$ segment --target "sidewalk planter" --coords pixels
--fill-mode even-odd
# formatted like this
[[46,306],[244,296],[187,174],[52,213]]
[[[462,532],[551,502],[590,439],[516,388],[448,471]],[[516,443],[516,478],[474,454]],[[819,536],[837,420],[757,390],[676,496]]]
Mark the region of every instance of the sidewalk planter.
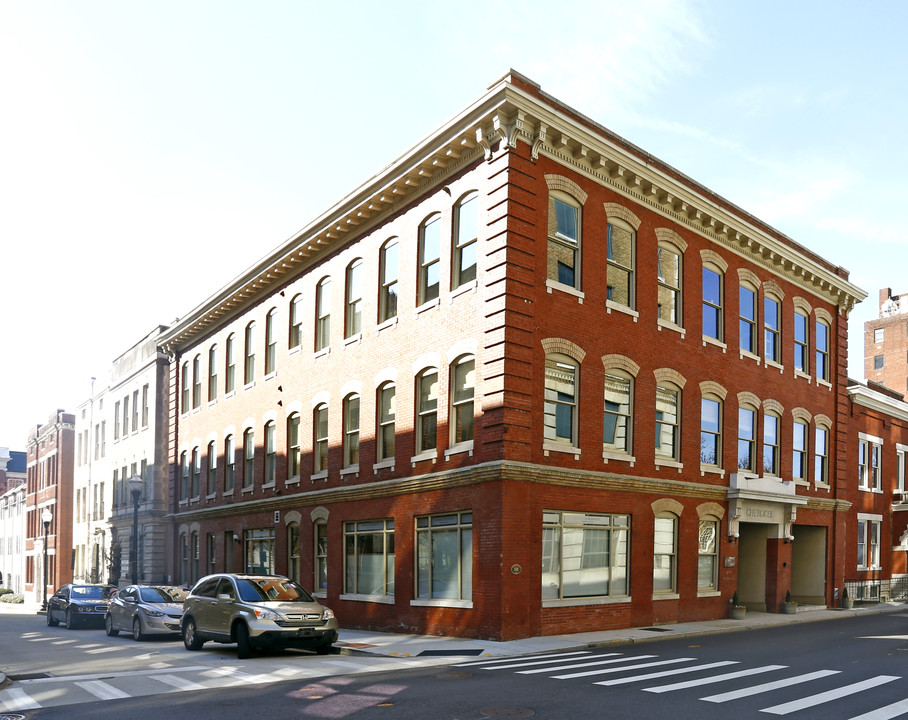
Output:
[[793,601],[791,602],[786,602],[782,604],[782,614],[795,614],[797,611],[798,603]]
[[731,610],[731,619],[738,620],[742,620],[746,618],[746,606],[740,605],[732,605]]
[[841,609],[852,609],[854,601],[849,597],[847,587],[843,589],[841,601]]

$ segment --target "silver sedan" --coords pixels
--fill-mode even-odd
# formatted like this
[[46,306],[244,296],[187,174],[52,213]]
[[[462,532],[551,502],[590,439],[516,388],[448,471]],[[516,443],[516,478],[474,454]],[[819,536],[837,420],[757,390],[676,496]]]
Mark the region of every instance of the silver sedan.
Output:
[[184,600],[189,591],[179,587],[160,585],[130,585],[119,592],[110,604],[105,617],[105,627],[108,636],[116,636],[122,630],[130,633],[137,642],[153,634],[175,634],[180,632],[180,621]]

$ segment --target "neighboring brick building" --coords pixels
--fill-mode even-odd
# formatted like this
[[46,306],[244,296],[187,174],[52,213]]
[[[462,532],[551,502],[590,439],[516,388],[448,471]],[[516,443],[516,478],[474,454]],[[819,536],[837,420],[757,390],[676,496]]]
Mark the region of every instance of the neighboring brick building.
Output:
[[26,452],[12,451],[5,447],[0,447],[0,587],[11,589],[14,593],[24,593],[25,563],[24,548],[25,528]]
[[893,295],[891,288],[882,288],[879,293],[879,319],[864,322],[864,377],[868,380],[885,386],[901,394],[908,392],[908,294]]
[[848,273],[541,91],[534,83],[512,71],[466,109],[178,322],[160,341],[171,355],[172,476],[176,580],[187,583],[212,570],[278,571],[299,578],[336,611],[344,626],[506,639],[725,616],[734,591],[754,609],[777,610],[788,588],[801,602],[831,603],[845,573],[844,536],[846,524],[847,315],[865,293],[848,282]]
[[[30,433],[27,444],[26,534],[25,541],[26,567],[25,593],[34,601],[42,602],[45,590],[48,597],[60,586],[72,580],[73,490],[75,416],[59,410],[50,416],[48,422]],[[44,532],[44,511],[50,512],[48,531]],[[46,546],[48,571],[44,573],[44,554]]]
[[851,509],[849,525],[845,540],[846,571],[845,580],[851,598],[858,600],[908,600],[908,463],[908,405],[901,394],[871,382],[864,385],[852,380],[848,390],[851,409],[848,438],[848,468]]

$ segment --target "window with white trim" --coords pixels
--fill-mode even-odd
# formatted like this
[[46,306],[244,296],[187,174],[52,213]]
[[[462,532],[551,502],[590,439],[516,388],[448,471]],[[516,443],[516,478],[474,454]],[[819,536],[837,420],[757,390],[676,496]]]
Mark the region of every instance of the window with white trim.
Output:
[[377,392],[377,458],[379,462],[395,458],[395,414],[396,388],[393,382],[386,382],[380,386]]
[[254,381],[255,373],[255,322],[250,322],[245,329],[244,358],[244,385],[248,385]]
[[547,355],[545,362],[544,414],[544,442],[578,448],[577,427],[578,397],[577,386],[579,367],[576,361],[566,356],[558,355]]
[[441,214],[435,214],[428,218],[420,225],[419,232],[418,259],[419,267],[418,272],[417,305],[421,305],[439,298],[440,284]]
[[395,237],[385,242],[380,251],[380,266],[379,270],[380,276],[379,299],[379,313],[378,322],[382,323],[397,316],[398,253],[399,245]]
[[451,366],[450,388],[449,392],[451,406],[449,412],[449,422],[451,433],[450,442],[452,446],[473,441],[474,437],[474,401],[475,379],[475,358],[471,356],[464,356],[455,361]]
[[598,597],[626,597],[629,592],[629,544],[630,516],[626,514],[601,514],[545,510],[543,514],[541,592],[543,601]]
[[363,263],[362,259],[356,259],[347,267],[346,278],[346,287],[345,338],[351,337],[361,332],[362,304],[362,277]]
[[709,394],[701,398],[700,463],[708,465],[717,466],[721,465],[722,451],[722,400],[717,396]]
[[322,403],[317,406],[313,411],[313,473],[316,474],[328,470],[328,404]]
[[[218,379],[217,356],[217,344],[210,346],[208,357],[208,402],[212,402],[217,399],[218,393]],[[143,427],[147,425],[147,402],[143,402]],[[143,400],[147,400],[147,395],[143,395]]]
[[660,513],[654,520],[653,551],[654,564],[653,569],[653,593],[675,593],[677,589],[676,582],[677,532],[678,517],[670,513]]
[[225,439],[224,447],[225,467],[225,473],[224,492],[233,492],[235,480],[236,458],[234,435],[228,435]]
[[289,330],[288,349],[300,348],[302,341],[303,298],[302,294],[297,294],[291,299],[290,304]]
[[793,424],[793,443],[792,466],[792,475],[795,480],[808,480],[807,469],[808,447],[808,428],[807,424],[796,420]]
[[316,289],[316,308],[315,351],[317,352],[329,346],[330,342],[330,309],[331,279],[326,277],[319,282]]
[[580,256],[581,240],[580,205],[567,194],[553,191],[549,195],[548,216],[548,248],[547,279],[580,291]]
[[719,341],[723,341],[723,275],[719,270],[704,266],[702,270],[702,335]]
[[478,212],[478,193],[472,192],[461,200],[454,210],[453,254],[452,290],[474,281],[477,275],[477,262],[479,219]]
[[423,371],[417,378],[417,441],[416,448],[417,454],[437,449],[437,415],[439,388],[438,381],[438,371],[432,368]]
[[877,516],[858,514],[857,541],[857,563],[858,569],[880,569],[880,532],[881,518]]
[[764,335],[764,359],[777,363],[781,362],[781,342],[780,319],[780,302],[774,298],[769,296],[765,296],[763,305],[764,309],[763,321]]
[[818,321],[815,326],[815,370],[816,376],[819,380],[830,381],[830,357],[829,338],[830,330],[829,325],[822,321]]
[[861,489],[877,491],[882,491],[881,468],[880,470],[882,445],[878,438],[873,438],[862,433],[859,434],[858,453],[859,472],[858,485]]
[[416,517],[416,597],[420,599],[447,599],[472,600],[473,538],[473,517],[471,511]]
[[265,374],[270,375],[276,371],[276,329],[277,309],[273,308],[266,316],[265,329],[265,341],[266,345],[265,364]]
[[254,431],[251,427],[244,431],[243,440],[243,489],[252,488],[254,483],[255,438],[254,437]]
[[348,522],[344,524],[345,557],[344,576],[344,592],[348,594],[388,596],[394,596],[395,551],[394,532],[394,519]]
[[607,226],[607,299],[617,304],[632,308],[634,307],[634,281],[636,233],[632,226],[618,219],[610,219]]
[[276,423],[270,420],[265,426],[265,434],[264,438],[265,442],[265,454],[264,479],[263,484],[268,485],[273,485],[276,480],[276,467],[277,463],[276,442]]
[[757,412],[754,408],[745,405],[739,407],[738,415],[737,464],[737,469],[756,473],[756,436]]
[[235,390],[235,378],[236,374],[235,353],[236,338],[235,334],[231,333],[226,340],[225,363],[225,393],[229,394]]
[[603,449],[612,452],[622,454],[631,454],[632,448],[632,378],[621,370],[615,369],[610,369],[605,372],[604,383]]
[[360,396],[356,394],[351,394],[344,399],[343,415],[344,425],[343,450],[344,466],[346,468],[357,466],[359,462],[360,416]]
[[660,244],[657,249],[657,265],[658,281],[657,300],[658,306],[657,311],[660,319],[678,326],[682,325],[681,307],[682,275],[681,255],[675,247],[664,244]]
[[747,284],[743,283],[739,285],[739,347],[742,351],[754,354],[758,353],[757,342],[757,291]]
[[207,450],[207,483],[206,494],[211,495],[215,494],[217,489],[217,443],[213,440],[208,443]]
[[818,426],[815,431],[814,462],[814,479],[816,484],[824,484],[828,482],[828,429]]
[[301,459],[300,432],[300,413],[293,413],[288,417],[287,424],[288,462],[288,478],[296,478],[300,477]]
[[806,315],[801,312],[796,311],[794,315],[794,369],[809,375],[808,350],[808,319]]
[[719,524],[718,520],[712,517],[702,517],[699,522],[698,547],[698,590],[705,591],[718,589],[718,530]]
[[764,475],[775,476],[779,476],[780,466],[780,418],[774,413],[768,412],[764,414],[763,437],[762,470]]
[[655,455],[659,458],[679,460],[679,441],[681,398],[681,389],[670,383],[665,383],[657,386],[656,391]]

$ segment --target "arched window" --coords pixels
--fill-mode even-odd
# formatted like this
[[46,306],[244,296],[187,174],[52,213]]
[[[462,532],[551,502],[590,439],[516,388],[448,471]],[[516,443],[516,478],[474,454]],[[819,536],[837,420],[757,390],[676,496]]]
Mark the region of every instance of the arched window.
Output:
[[191,534],[190,545],[190,558],[191,562],[190,579],[190,583],[193,584],[199,579],[199,564],[200,558],[199,537],[199,533],[196,531]]
[[317,474],[328,470],[328,404],[322,403],[315,408],[313,412],[313,472]]
[[356,394],[351,394],[344,399],[343,411],[344,431],[343,444],[344,468],[358,466],[359,462],[360,408],[360,397]]
[[718,589],[718,538],[719,520],[713,516],[705,515],[699,519],[698,546],[698,591],[709,591]]
[[719,467],[722,463],[722,417],[723,401],[719,396],[710,393],[701,397],[701,427],[700,450],[700,463]]
[[316,592],[322,594],[327,592],[328,574],[327,523],[323,520],[317,520],[314,525],[314,549],[315,553],[314,564],[314,587]]
[[379,462],[393,459],[395,455],[395,414],[396,388],[393,382],[386,382],[377,389],[377,458]]
[[292,349],[300,347],[302,340],[302,304],[303,298],[302,294],[297,294],[291,299],[290,304],[289,333],[288,347]]
[[417,454],[431,451],[437,449],[437,419],[438,383],[438,370],[431,368],[423,371],[417,378],[417,421],[416,448]]
[[189,585],[193,584],[190,575],[190,560],[189,537],[187,533],[181,533],[180,538],[181,577],[184,584]]
[[763,304],[764,312],[763,318],[764,334],[764,356],[766,360],[777,363],[781,362],[781,344],[780,305],[780,301],[771,295],[765,295]]
[[244,368],[244,385],[248,385],[254,381],[255,373],[255,322],[250,322],[245,329],[245,338],[244,351],[245,355]]
[[739,406],[738,414],[738,434],[737,469],[749,472],[756,472],[756,443],[757,409],[746,404]]
[[723,287],[724,275],[720,268],[716,266],[703,264],[702,273],[702,335],[719,341],[723,341],[724,315],[724,291]]
[[574,448],[578,447],[578,390],[579,364],[573,359],[565,355],[551,354],[546,356],[545,365],[544,410],[544,443],[563,445]]
[[796,310],[794,316],[794,364],[795,370],[809,375],[809,320],[807,314],[800,310]]
[[255,446],[254,429],[248,428],[244,431],[243,440],[243,489],[252,488],[254,484],[254,470]]
[[193,359],[193,380],[192,403],[193,409],[199,408],[201,404],[201,386],[202,382],[201,375],[201,357],[198,353]]
[[417,306],[439,298],[441,233],[441,215],[436,213],[428,218],[419,227],[419,255],[418,259],[419,267]]
[[208,402],[212,402],[217,399],[218,391],[217,385],[218,381],[217,354],[217,345],[212,345],[209,350],[208,357]]
[[356,259],[348,265],[346,273],[345,331],[344,337],[349,338],[361,332],[362,300],[362,273],[363,263],[362,259]]
[[396,237],[386,241],[380,250],[380,264],[379,311],[378,322],[382,323],[397,316],[398,253],[399,246]]
[[216,442],[212,440],[208,443],[207,450],[207,486],[206,491],[207,495],[214,495],[216,492],[217,468],[217,453]]
[[757,340],[757,291],[750,283],[745,281],[739,285],[739,347],[742,351],[756,355],[758,351]]
[[780,471],[780,417],[774,412],[765,412],[763,418],[763,446],[762,469],[764,475],[773,476],[778,476]]
[[625,371],[615,368],[610,368],[605,371],[604,382],[603,448],[607,451],[622,454],[630,454],[632,446],[632,400],[633,378]]
[[635,306],[634,289],[636,232],[631,225],[620,219],[610,217],[607,226],[607,299],[617,304],[631,308]]
[[658,284],[657,296],[658,306],[658,317],[665,322],[678,326],[682,325],[681,303],[682,297],[682,253],[673,243],[660,242],[657,248],[657,262]]
[[276,480],[276,464],[277,460],[276,449],[276,423],[270,420],[265,426],[265,433],[264,437],[265,443],[265,448],[264,485],[273,485]]
[[297,582],[300,582],[300,527],[298,522],[291,522],[287,527],[288,557],[288,569],[287,573],[289,577]]
[[[189,499],[190,470],[190,459],[187,451],[182,451],[180,458],[181,475],[180,490],[180,499],[185,501]],[[124,468],[124,476],[125,474],[125,466]]]
[[299,413],[294,413],[287,419],[288,457],[288,477],[297,479],[300,475],[301,459],[300,434],[300,417]]
[[276,371],[276,331],[277,309],[273,307],[266,316],[265,331],[266,354],[265,357],[265,374],[270,375]]
[[580,291],[581,213],[581,204],[573,197],[564,192],[551,190],[549,195],[548,210],[548,249],[547,280],[575,289]]
[[668,382],[661,382],[657,385],[656,393],[655,453],[657,457],[672,460],[679,460],[679,439],[681,400],[681,389],[675,384]]
[[231,333],[226,340],[225,363],[225,393],[229,394],[235,391],[236,367],[235,355],[236,335]]
[[478,195],[475,191],[467,195],[455,206],[454,215],[454,231],[452,235],[453,247],[452,257],[453,259],[452,290],[461,286],[474,281],[477,273],[477,239],[479,227],[478,206]]
[[653,593],[676,593],[676,583],[677,529],[678,517],[671,513],[659,513],[654,520],[654,554]]
[[451,434],[450,442],[452,446],[462,443],[472,442],[474,438],[474,403],[475,381],[475,358],[471,356],[465,356],[458,359],[451,365],[449,422]]
[[195,447],[192,451],[192,469],[191,492],[191,498],[198,498],[200,493],[201,462],[200,447]]
[[815,484],[828,484],[829,449],[828,445],[829,435],[829,429],[822,425],[817,425],[815,429],[814,462],[814,478]]
[[[190,381],[191,383],[189,362],[187,361],[182,364],[181,373],[181,412],[188,413],[191,408]],[[124,436],[128,434],[128,427],[124,427]],[[117,424],[119,424],[119,413],[116,414]]]
[[315,351],[319,351],[329,346],[330,342],[330,306],[331,284],[330,278],[325,277],[321,280],[316,289],[316,317],[315,340]]
[[809,432],[807,423],[796,418],[792,425],[793,439],[792,468],[792,479],[806,481],[809,479],[807,474],[808,442]]
[[830,366],[829,362],[830,352],[830,330],[829,326],[825,321],[819,320],[815,326],[815,373],[818,380],[830,381]]
[[236,460],[234,435],[228,435],[225,439],[224,447],[225,467],[225,472],[224,493],[233,493],[235,482],[235,474]]

